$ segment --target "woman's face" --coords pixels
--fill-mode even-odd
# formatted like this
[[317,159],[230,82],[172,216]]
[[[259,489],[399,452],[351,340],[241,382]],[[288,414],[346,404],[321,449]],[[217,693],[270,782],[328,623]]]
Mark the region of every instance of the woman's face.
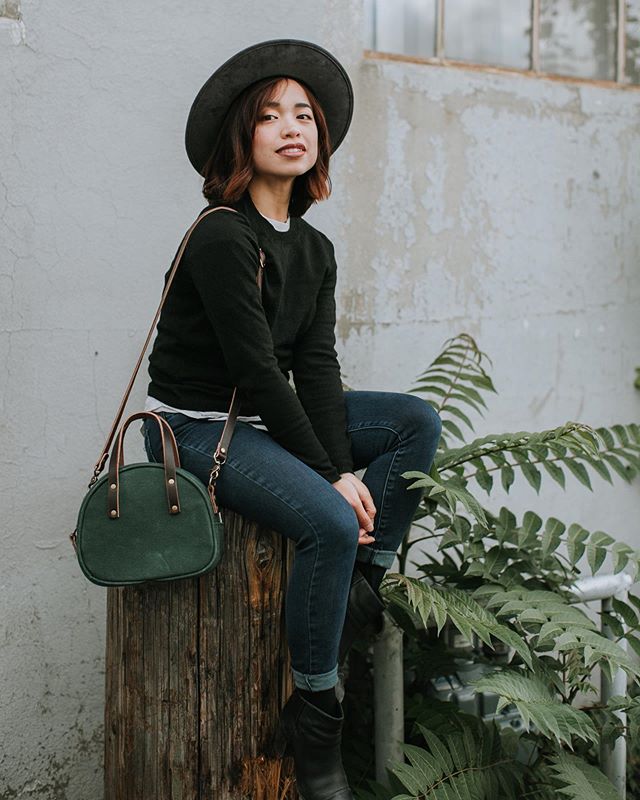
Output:
[[317,159],[318,151],[318,133],[316,124],[306,91],[300,83],[290,78],[283,81],[277,85],[275,95],[259,112],[253,139],[253,160],[255,172],[259,174],[286,177],[293,177],[303,174],[313,167]]

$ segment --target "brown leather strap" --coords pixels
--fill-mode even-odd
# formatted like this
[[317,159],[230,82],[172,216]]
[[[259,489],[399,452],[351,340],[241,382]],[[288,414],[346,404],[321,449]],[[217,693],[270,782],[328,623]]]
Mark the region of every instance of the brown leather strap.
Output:
[[[161,299],[134,370],[121,402],[102,451],[94,467],[94,472],[88,487],[93,485],[104,468],[110,447],[123,414],[128,399],[159,318],[174,277],[190,237],[197,224],[207,215],[216,211],[227,210],[238,213],[236,209],[223,206],[219,206],[206,210],[197,217],[185,234],[175,258],[164,289]],[[210,482],[210,492],[216,513],[217,509],[213,496],[212,486],[222,463],[224,462],[239,410],[239,401],[236,387],[233,392],[230,410],[223,432],[214,457],[214,465]],[[257,283],[262,291],[262,279],[265,260],[264,250],[259,249],[260,260],[257,276]]]
[[124,437],[128,427],[134,419],[147,418],[153,419],[158,423],[160,430],[163,456],[162,457],[165,479],[165,485],[169,514],[176,514],[180,512],[180,508],[176,470],[180,465],[178,448],[173,431],[167,421],[153,412],[147,411],[143,411],[132,414],[127,418],[115,439],[109,462],[107,501],[107,513],[110,518],[117,519],[120,515],[119,493],[120,483],[120,468],[124,465],[123,452]]

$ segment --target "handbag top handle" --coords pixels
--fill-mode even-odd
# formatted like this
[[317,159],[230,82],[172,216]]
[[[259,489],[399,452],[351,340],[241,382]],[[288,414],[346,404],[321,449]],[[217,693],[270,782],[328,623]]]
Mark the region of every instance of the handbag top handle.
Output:
[[[146,351],[158,321],[175,274],[181,260],[190,236],[198,223],[209,214],[221,210],[227,210],[239,213],[236,209],[224,206],[217,206],[200,214],[185,233],[166,283],[162,296],[145,341],[129,382],[122,399],[105,444],[95,465],[93,475],[88,486],[91,487],[97,480],[104,467],[109,454],[109,450],[119,424]],[[237,387],[234,388],[229,414],[216,453],[216,457],[221,453],[226,454],[240,406],[237,396]],[[258,286],[262,289],[262,279],[265,260],[264,251],[260,248],[260,263],[257,275]]]

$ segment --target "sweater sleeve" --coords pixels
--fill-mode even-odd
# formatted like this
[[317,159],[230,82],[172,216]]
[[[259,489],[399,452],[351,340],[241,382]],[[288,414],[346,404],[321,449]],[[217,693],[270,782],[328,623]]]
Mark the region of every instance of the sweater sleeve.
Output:
[[345,401],[335,343],[336,306],[335,295],[337,268],[332,243],[327,239],[330,249],[329,263],[318,295],[315,314],[311,324],[298,338],[294,346],[292,371],[297,392],[318,437],[332,462],[340,473],[354,471],[350,437],[347,428]]
[[274,440],[329,481],[336,482],[340,476],[314,431],[310,421],[293,388],[279,367],[256,279],[259,262],[259,250],[255,236],[247,222],[233,212],[218,212],[211,215],[194,241],[187,262],[192,279],[219,342],[233,385],[250,399]]

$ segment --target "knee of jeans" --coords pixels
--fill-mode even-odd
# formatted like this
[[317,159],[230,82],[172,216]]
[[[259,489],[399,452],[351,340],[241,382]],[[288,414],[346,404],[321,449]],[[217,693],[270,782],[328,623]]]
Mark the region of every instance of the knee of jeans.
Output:
[[440,416],[434,407],[430,403],[416,395],[408,394],[405,397],[404,406],[406,413],[406,418],[414,428],[426,434],[429,441],[439,442],[442,429],[442,422]]
[[320,534],[322,538],[322,544],[337,555],[344,557],[351,554],[355,557],[358,543],[359,527],[358,519],[354,509],[343,497],[343,502],[333,503],[331,508],[323,518],[320,526]]

